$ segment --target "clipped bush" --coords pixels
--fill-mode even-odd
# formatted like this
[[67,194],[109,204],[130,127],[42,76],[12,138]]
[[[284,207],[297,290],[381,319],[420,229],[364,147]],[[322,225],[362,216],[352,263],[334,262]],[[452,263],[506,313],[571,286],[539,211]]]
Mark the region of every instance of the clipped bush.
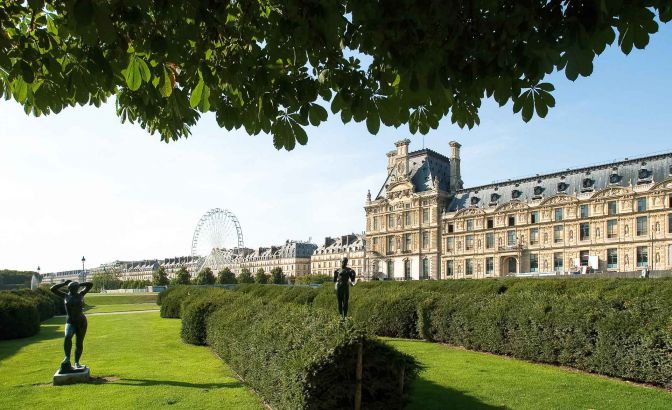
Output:
[[199,294],[207,289],[205,288],[200,288],[187,285],[180,285],[176,286],[173,286],[163,291],[158,295],[157,302],[160,306],[160,316],[163,318],[181,318],[181,313],[182,304],[188,297]]
[[183,340],[187,343],[198,345],[204,345],[206,341],[206,321],[210,314],[221,307],[231,304],[234,299],[239,296],[232,292],[220,289],[210,289],[197,292],[185,298],[181,307],[181,315],[182,319],[181,334]]
[[28,298],[19,296],[10,292],[4,291],[0,293],[0,339],[11,339],[31,336],[37,334],[40,328],[40,316],[35,302]]
[[232,291],[236,299],[231,304],[214,312],[207,320],[207,342],[219,356],[241,376],[272,408],[285,409],[348,409],[353,407],[355,391],[355,372],[358,346],[362,344],[363,358],[362,408],[373,409],[401,409],[404,403],[403,394],[399,388],[402,377],[406,386],[417,375],[418,365],[411,357],[398,352],[389,346],[370,338],[360,329],[350,324],[340,325],[335,314],[299,304],[270,302]]

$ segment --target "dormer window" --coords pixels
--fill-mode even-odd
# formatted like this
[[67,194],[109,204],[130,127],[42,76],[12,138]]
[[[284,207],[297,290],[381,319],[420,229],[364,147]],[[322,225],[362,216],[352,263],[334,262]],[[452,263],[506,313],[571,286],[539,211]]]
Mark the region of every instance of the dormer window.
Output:
[[582,182],[582,188],[585,190],[591,190],[593,189],[594,181],[593,179],[589,178],[584,178]]
[[564,192],[567,190],[568,186],[568,184],[564,182],[560,182],[559,184],[558,182],[557,188],[558,192]]
[[610,183],[613,184],[620,182],[621,178],[621,176],[620,175],[616,173],[612,173],[609,178]]
[[511,194],[512,199],[518,199],[522,194],[523,193],[519,190],[513,190]]
[[492,193],[490,197],[490,201],[493,203],[498,201],[500,197],[500,195],[496,193]]
[[544,188],[540,186],[535,186],[533,190],[535,197],[540,197],[542,194],[544,190]]
[[672,176],[672,165],[670,165],[668,170],[668,174]]
[[641,169],[640,169],[638,173],[638,177],[640,180],[649,179],[652,173],[650,170],[643,168]]
[[471,205],[477,205],[480,199],[477,197],[471,197]]

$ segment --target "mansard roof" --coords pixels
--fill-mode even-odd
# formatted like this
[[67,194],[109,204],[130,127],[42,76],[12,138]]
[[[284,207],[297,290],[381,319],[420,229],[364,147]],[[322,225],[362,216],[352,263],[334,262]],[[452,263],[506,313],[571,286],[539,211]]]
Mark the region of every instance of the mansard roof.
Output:
[[574,195],[582,193],[597,192],[610,187],[633,187],[639,185],[659,182],[672,177],[672,152],[655,155],[585,167],[524,178],[458,190],[447,210],[451,212],[470,207],[482,208],[498,206],[513,200],[525,202],[539,200],[560,194]]
[[[434,186],[434,178],[438,178],[439,184],[439,189],[443,191],[449,191],[450,175],[450,162],[449,158],[437,152],[430,149],[424,149],[408,153],[409,166],[408,175],[416,193],[432,190]],[[376,198],[377,199],[385,198],[387,193],[387,187],[393,182],[403,177],[402,175],[398,175],[398,170],[395,166],[388,175]]]

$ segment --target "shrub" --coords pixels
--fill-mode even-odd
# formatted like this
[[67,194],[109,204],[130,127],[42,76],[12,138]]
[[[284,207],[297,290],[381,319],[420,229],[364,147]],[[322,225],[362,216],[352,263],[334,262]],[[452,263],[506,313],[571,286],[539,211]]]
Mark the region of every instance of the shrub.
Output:
[[227,267],[224,268],[224,269],[218,272],[218,276],[217,281],[218,284],[236,284],[237,280],[234,273]]
[[207,267],[200,271],[195,279],[195,284],[200,285],[211,285],[215,284],[216,279],[213,272],[212,271],[209,267]]
[[362,407],[369,409],[397,409],[403,406],[403,395],[398,389],[402,367],[406,386],[417,374],[418,366],[412,358],[366,336],[364,332],[351,324],[339,325],[336,315],[325,311],[295,304],[280,304],[233,292],[235,298],[231,304],[214,312],[207,320],[207,342],[221,358],[225,361],[274,408],[294,408],[327,409],[352,408],[354,400],[355,384],[354,376],[358,345],[363,344],[363,362]]
[[34,301],[28,298],[19,296],[8,292],[0,292],[0,339],[11,339],[31,336],[37,334],[40,328],[40,318],[38,310]]
[[160,316],[164,318],[181,318],[181,311],[182,303],[189,297],[195,294],[205,291],[205,289],[191,286],[173,286],[159,293],[157,301],[160,305]]
[[251,274],[251,273],[248,268],[242,268],[239,277],[237,278],[237,282],[240,283],[254,283],[255,281]]
[[236,296],[233,292],[216,289],[208,289],[206,290],[200,290],[185,298],[181,305],[181,315],[182,319],[181,334],[183,340],[187,343],[198,345],[204,345],[206,340],[206,321],[210,314],[221,307],[231,303]]

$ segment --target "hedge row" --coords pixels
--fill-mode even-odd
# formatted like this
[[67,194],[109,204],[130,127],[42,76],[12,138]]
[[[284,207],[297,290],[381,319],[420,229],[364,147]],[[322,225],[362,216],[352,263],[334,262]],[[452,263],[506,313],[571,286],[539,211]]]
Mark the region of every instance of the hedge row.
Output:
[[360,343],[363,350],[362,408],[391,409],[402,408],[404,399],[400,384],[407,385],[417,374],[419,367],[413,359],[367,336],[361,328],[348,324],[339,324],[336,314],[306,306],[320,291],[309,288],[269,286],[242,286],[233,291],[212,288],[174,287],[159,296],[162,317],[182,317],[182,339],[191,344],[207,344],[249,384],[271,407],[279,409],[339,409],[352,408],[354,402],[357,350]]
[[[359,284],[351,290],[350,309],[353,319],[379,335],[412,338],[420,338],[523,359],[568,366],[591,372],[670,387],[672,383],[672,280],[608,279],[518,279],[475,281],[464,280],[439,282],[379,283]],[[334,310],[336,304],[332,289],[324,289],[314,300],[314,306]]]
[[64,314],[64,306],[62,300],[47,290],[40,288],[34,291],[26,289],[0,292],[0,339],[11,339],[31,336],[38,333],[40,328],[40,322],[52,317],[56,314]]

